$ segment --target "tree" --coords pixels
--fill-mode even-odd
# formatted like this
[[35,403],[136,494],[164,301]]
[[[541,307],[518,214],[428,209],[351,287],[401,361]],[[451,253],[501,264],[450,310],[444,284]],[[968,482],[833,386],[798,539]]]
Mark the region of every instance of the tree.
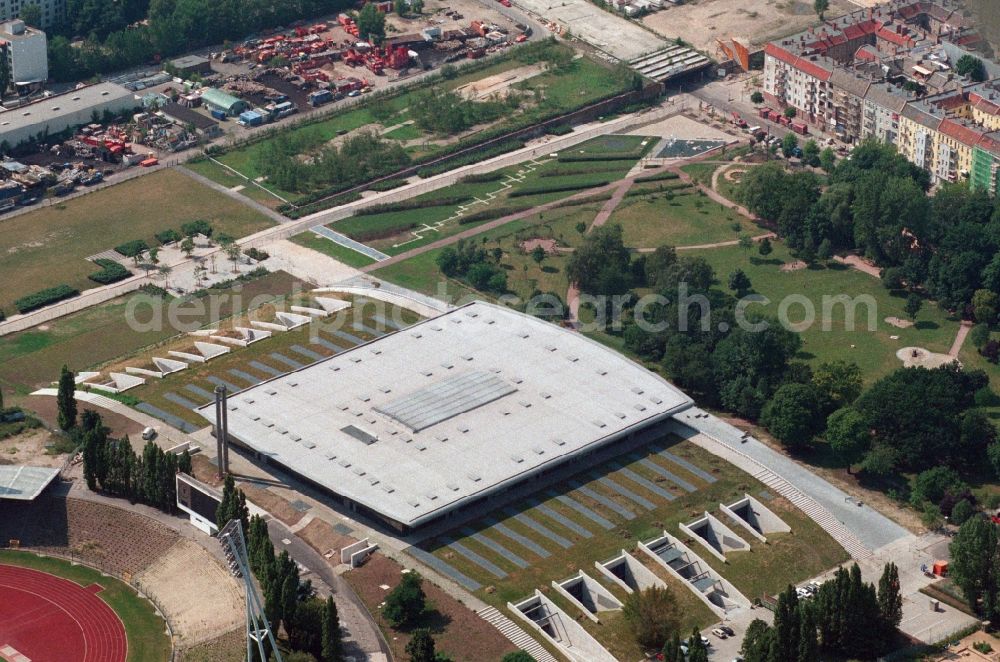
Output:
[[195,245],[192,237],[188,236],[183,239],[180,244],[180,250],[184,253],[186,257],[190,258],[195,249]]
[[77,404],[75,396],[75,377],[74,373],[70,371],[66,365],[63,365],[58,384],[57,402],[58,422],[60,429],[68,431],[75,427],[77,420]]
[[410,5],[412,12],[419,15],[423,13],[424,7],[424,0],[411,0]]
[[38,4],[33,3],[22,6],[17,17],[24,21],[25,24],[34,27],[41,27],[42,23],[42,11]]
[[922,297],[915,293],[911,293],[907,298],[904,308],[905,312],[909,316],[911,320],[915,320],[917,315],[922,307],[923,303]]
[[998,548],[997,527],[991,520],[980,517],[974,517],[963,523],[949,546],[952,559],[948,569],[952,579],[961,590],[971,608],[988,619],[993,620],[997,615],[998,563]]
[[995,292],[984,289],[979,289],[974,292],[971,302],[974,316],[977,322],[991,326],[997,322],[998,312],[1000,309],[1000,296]]
[[968,77],[972,80],[978,82],[985,81],[988,75],[984,63],[978,58],[969,54],[965,54],[959,58],[956,64],[956,70],[959,75]]
[[771,662],[770,650],[774,637],[774,631],[767,623],[760,619],[755,619],[747,626],[740,651],[746,662]]
[[807,165],[815,167],[820,165],[820,149],[818,143],[813,139],[808,139],[803,146],[803,160]]
[[836,165],[836,158],[834,150],[829,147],[822,149],[819,155],[819,165],[826,173],[832,173]]
[[990,339],[991,332],[989,327],[985,324],[976,324],[971,330],[969,334],[969,340],[976,349],[982,349]]
[[764,103],[764,98],[763,94],[759,91],[754,91],[750,97],[751,102],[758,105]]
[[975,513],[975,508],[970,500],[962,498],[953,507],[949,519],[952,524],[960,526],[970,519]]
[[816,659],[819,646],[817,635],[817,630],[812,610],[803,605],[799,609],[800,613],[799,618],[800,624],[798,653],[797,662],[812,662]]
[[735,291],[738,297],[744,297],[751,289],[752,285],[749,278],[742,269],[737,269],[729,274],[728,285],[731,290]]
[[394,0],[393,7],[393,11],[399,16],[405,16],[407,12],[408,8],[408,4],[407,0]]
[[786,158],[794,155],[795,151],[798,147],[798,137],[793,133],[789,132],[782,138],[781,145],[782,152]]
[[367,3],[357,14],[357,24],[360,37],[371,39],[375,44],[380,44],[385,36],[385,14],[379,11],[375,3]]
[[741,233],[738,238],[738,244],[741,249],[748,251],[753,247],[753,239],[750,234],[745,233]]
[[240,520],[244,532],[249,531],[249,512],[246,506],[244,493],[236,487],[234,477],[228,473],[225,478],[222,499],[217,509],[216,516],[216,525],[221,531],[232,519]]
[[825,405],[833,409],[851,404],[861,393],[863,385],[861,369],[857,364],[841,360],[821,363],[814,371],[812,381],[824,397]]
[[570,281],[577,284],[582,292],[602,295],[623,294],[628,288],[629,284],[627,280],[631,258],[629,250],[624,245],[622,226],[616,224],[601,226],[585,237],[582,244],[572,253],[566,267],[566,273]]
[[847,466],[849,472],[852,464],[858,462],[871,445],[871,439],[868,427],[863,416],[854,409],[849,407],[844,407],[832,413],[827,420],[826,438],[832,448]]
[[520,649],[519,651],[508,653],[501,659],[501,662],[536,662],[535,658],[525,651]]
[[880,617],[887,636],[891,634],[899,625],[902,619],[902,600],[898,570],[894,562],[886,563],[878,585],[878,600]]
[[824,14],[829,8],[829,0],[814,0],[814,9],[816,13],[819,17],[821,21],[824,20]]
[[539,245],[534,248],[531,253],[531,257],[536,264],[541,265],[544,260],[546,256],[546,252],[544,248]]
[[758,252],[762,257],[766,257],[773,252],[773,247],[769,237],[764,237],[761,241],[758,246]]
[[823,423],[821,399],[818,390],[811,384],[790,383],[780,387],[763,409],[760,420],[776,438],[789,447],[801,447],[810,443],[815,435],[821,431]]
[[411,640],[406,644],[405,651],[410,657],[410,662],[435,662],[436,657],[435,648],[435,642],[428,629],[422,628],[414,631]]
[[423,613],[426,607],[426,596],[422,588],[422,578],[417,572],[411,571],[402,575],[400,582],[387,597],[383,609],[383,614],[393,627],[409,626],[415,623]]
[[968,488],[955,470],[945,466],[937,466],[921,472],[913,479],[911,490],[911,502],[915,505],[921,505],[928,502],[939,506],[947,494],[959,494]]
[[342,631],[340,626],[337,608],[332,596],[325,601],[322,619],[322,662],[340,662],[343,658]]
[[81,426],[83,434],[83,475],[88,488],[92,491],[96,491],[99,487],[99,476],[103,476],[105,472],[102,466],[105,462],[105,453],[110,429],[103,425],[100,415],[91,410],[85,410],[81,418]]
[[627,596],[622,609],[622,616],[635,641],[645,650],[661,650],[672,634],[676,632],[679,624],[679,617],[676,600],[670,589],[666,587],[653,586],[644,590],[631,593]]
[[708,662],[708,651],[706,645],[703,643],[701,635],[697,627],[695,627],[688,641],[688,662]]

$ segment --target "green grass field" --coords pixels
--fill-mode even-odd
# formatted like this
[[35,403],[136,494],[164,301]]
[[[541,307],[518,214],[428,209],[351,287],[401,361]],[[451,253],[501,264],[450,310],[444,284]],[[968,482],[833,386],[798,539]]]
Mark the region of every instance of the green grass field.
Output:
[[165,661],[170,658],[171,648],[164,621],[158,616],[150,602],[138,596],[134,590],[124,583],[85,566],[71,564],[63,560],[10,550],[0,550],[0,563],[33,569],[61,577],[83,586],[98,584],[104,588],[98,595],[120,616],[126,630],[129,662],[154,662]]
[[628,198],[621,203],[608,220],[608,224],[619,224],[623,228],[625,244],[633,248],[655,248],[661,245],[682,246],[699,245],[736,240],[740,232],[753,232],[757,227],[744,217],[691,188],[684,189],[679,188],[668,191]]
[[[802,333],[803,347],[799,357],[812,364],[839,359],[858,363],[868,381],[884,375],[903,364],[894,354],[901,347],[920,346],[935,352],[947,353],[958,330],[958,322],[933,304],[925,305],[918,315],[916,324],[908,328],[898,328],[884,321],[889,317],[908,319],[904,311],[905,297],[892,294],[874,277],[837,263],[784,272],[781,267],[794,261],[782,243],[774,242],[775,251],[767,258],[761,258],[755,250],[747,251],[738,246],[685,252],[703,257],[712,265],[723,285],[731,272],[739,267],[750,277],[754,291],[770,299],[768,306],[750,306],[773,316],[777,316],[780,303],[788,297],[804,297],[816,311],[816,323]],[[837,297],[841,295],[854,298],[863,297],[871,306],[858,305],[853,332],[847,329],[844,305],[832,305],[828,331],[822,328],[823,297]],[[804,320],[803,304],[791,304],[787,315],[792,323]],[[870,318],[875,330],[867,329]]]
[[82,290],[98,286],[86,277],[99,269],[85,258],[134,239],[144,239],[152,246],[158,244],[152,236],[157,232],[172,228],[178,231],[182,223],[197,219],[209,220],[217,234],[227,234],[234,237],[246,236],[274,224],[269,218],[177,171],[168,169],[103,189],[81,197],[39,209],[4,221],[0,242],[0,308],[9,315],[16,313],[12,304],[16,299],[48,287],[66,284]]
[[[656,538],[664,530],[684,539],[676,524],[689,521],[707,509],[725,520],[752,546],[749,552],[730,552],[724,564],[694,541],[688,546],[751,601],[765,593],[773,595],[789,584],[805,580],[847,559],[847,553],[805,514],[732,465],[689,442],[669,437],[638,450],[638,455],[696,487],[691,493],[661,476],[645,464],[629,456],[618,457],[617,463],[604,463],[597,471],[580,473],[573,479],[634,514],[630,520],[579,490],[570,480],[534,495],[537,501],[525,500],[512,507],[573,543],[567,550],[531,530],[526,524],[502,511],[493,514],[503,525],[530,539],[551,554],[544,558],[508,539],[489,520],[472,523],[472,530],[521,557],[528,567],[521,567],[463,530],[451,531],[449,537],[504,570],[506,577],[498,578],[439,539],[420,544],[440,559],[484,586],[475,595],[499,608],[528,597],[538,588],[567,612],[620,660],[642,660],[642,653],[627,634],[619,612],[601,612],[599,625],[582,617],[577,608],[557,594],[549,583],[568,578],[583,569],[622,601],[626,594],[596,570],[593,563],[607,561],[624,549],[641,559],[646,557],[636,549],[636,542]],[[791,526],[791,534],[769,534],[767,545],[758,542],[719,512],[718,505],[741,497],[749,492],[761,499]],[[719,620],[691,591],[652,561],[648,565],[672,590],[679,606],[682,633],[695,626],[702,627]],[[605,529],[555,497],[564,494],[612,523],[613,529]],[[597,480],[598,474],[652,502],[652,509],[639,505]],[[658,454],[663,449],[695,465],[716,479],[711,483]],[[619,465],[674,495],[671,501],[633,481]],[[537,502],[591,533],[586,538],[542,512]]]
[[[178,331],[168,324],[149,330],[137,330],[129,325],[125,314],[134,296],[135,316],[139,322],[152,321],[150,310],[155,301],[142,293],[119,298],[52,321],[42,327],[0,337],[0,384],[21,394],[57,380],[62,365],[67,365],[74,371],[84,370],[163,342],[176,335]],[[297,281],[285,272],[278,272],[213,293],[220,294],[218,313],[224,317],[232,314],[233,296],[238,294],[245,303],[259,296],[276,296],[288,293]],[[185,306],[183,310],[192,310],[193,314],[185,315],[184,321],[199,325],[210,322],[210,311],[206,309],[199,312],[191,306]],[[162,304],[167,307],[173,299],[169,299]],[[135,305],[142,301],[148,302],[140,306]]]

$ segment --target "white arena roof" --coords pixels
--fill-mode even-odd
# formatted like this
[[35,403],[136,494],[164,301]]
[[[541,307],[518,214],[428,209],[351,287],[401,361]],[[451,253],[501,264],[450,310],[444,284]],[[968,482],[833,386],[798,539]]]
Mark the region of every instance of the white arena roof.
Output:
[[5,465],[0,465],[0,498],[29,501],[37,498],[59,473],[58,468]]
[[[667,381],[599,343],[536,318],[497,305],[475,302],[247,389],[229,398],[228,427],[230,437],[306,478],[403,526],[414,527],[460,506],[689,408],[693,401]],[[199,408],[201,415],[214,423],[214,404]]]

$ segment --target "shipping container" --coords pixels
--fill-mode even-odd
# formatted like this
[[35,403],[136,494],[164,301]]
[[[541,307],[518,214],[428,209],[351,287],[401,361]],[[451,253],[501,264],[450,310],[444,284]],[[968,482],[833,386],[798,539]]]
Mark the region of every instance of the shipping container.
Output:
[[226,121],[227,115],[224,111],[217,109],[211,109],[210,114],[212,118],[221,121]]

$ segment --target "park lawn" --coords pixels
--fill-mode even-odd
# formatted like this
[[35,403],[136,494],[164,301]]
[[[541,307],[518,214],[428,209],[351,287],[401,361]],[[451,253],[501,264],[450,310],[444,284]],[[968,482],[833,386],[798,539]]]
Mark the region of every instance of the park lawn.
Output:
[[[48,385],[57,380],[62,365],[67,365],[76,373],[163,342],[180,333],[168,321],[168,315],[163,315],[163,325],[148,324],[148,328],[133,328],[126,316],[131,300],[135,309],[135,319],[142,323],[152,322],[151,306],[179,306],[172,297],[162,301],[141,293],[135,293],[53,320],[42,326],[0,337],[0,385],[13,388],[17,393],[25,394],[36,388]],[[288,293],[299,281],[285,272],[275,272],[247,282],[239,282],[225,288],[211,290],[219,304],[219,315],[224,318],[233,315],[234,295],[239,295],[244,303],[259,296],[276,296]],[[194,311],[184,316],[183,323],[208,324],[211,320],[211,311],[197,306],[208,299],[196,299],[195,303],[178,309]]]
[[738,240],[739,234],[757,228],[754,224],[729,208],[711,200],[700,191],[691,188],[626,198],[611,215],[607,224],[619,224],[622,228],[626,246],[633,248],[655,248],[662,245],[681,246],[699,245]]
[[122,621],[127,634],[128,662],[156,662],[169,660],[171,653],[171,646],[163,619],[157,614],[152,604],[137,594],[135,590],[119,580],[105,575],[98,571],[81,565],[74,565],[60,559],[37,556],[31,553],[9,550],[0,550],[0,563],[28,568],[49,573],[74,582],[82,586],[97,584],[104,589],[96,594],[113,609]]
[[[786,297],[805,297],[816,310],[816,323],[802,333],[803,346],[798,358],[812,364],[841,359],[857,363],[861,368],[867,383],[903,365],[894,353],[902,347],[919,346],[934,352],[947,353],[959,328],[958,321],[930,302],[925,303],[917,317],[917,324],[909,328],[898,328],[884,321],[889,317],[905,318],[905,296],[889,293],[876,278],[838,263],[791,271],[781,271],[781,265],[795,261],[783,244],[775,240],[773,253],[767,258],[760,257],[756,250],[748,251],[736,246],[684,252],[684,255],[703,257],[712,265],[723,289],[729,273],[739,267],[750,278],[754,292],[764,295],[771,301],[765,306],[751,305],[747,312],[755,310],[777,317],[779,305]],[[822,328],[823,297],[839,297],[864,297],[872,306],[858,305],[856,309],[855,329],[851,331],[845,329],[845,306],[833,305],[828,330]],[[803,304],[791,303],[788,316],[794,324],[803,321]],[[867,329],[870,320],[875,330]]]
[[619,135],[611,134],[597,137],[563,152],[569,155],[593,155],[616,154],[643,151],[649,151],[657,140],[642,136],[632,135]]
[[268,217],[176,170],[166,169],[94,192],[68,201],[41,208],[4,221],[4,231],[0,237],[0,284],[0,308],[9,315],[16,313],[13,303],[16,299],[49,287],[66,284],[82,291],[99,285],[87,277],[99,269],[85,258],[134,239],[145,239],[150,246],[158,245],[153,236],[157,232],[171,228],[179,230],[182,223],[203,218],[211,223],[216,234],[244,237],[274,224]]
[[248,182],[246,178],[242,177],[223,167],[217,163],[204,157],[203,159],[191,160],[184,164],[183,168],[190,170],[210,179],[228,188],[232,188],[241,185],[246,186]]
[[412,257],[406,260],[370,272],[370,275],[425,294],[447,302],[453,305],[479,300],[493,301],[493,297],[481,293],[459,280],[445,277],[440,271],[435,261],[441,249],[436,249]]
[[327,238],[308,231],[295,235],[289,239],[294,243],[315,250],[347,265],[358,268],[366,266],[376,261],[366,255],[336,243]]
[[414,124],[405,124],[383,134],[384,138],[402,141],[418,140],[427,134]]
[[[706,510],[718,513],[718,506],[753,492],[790,525],[792,533],[769,535],[767,545],[747,534],[741,536],[752,545],[749,552],[727,554],[728,563],[720,562],[697,543],[689,543],[690,548],[752,601],[765,594],[774,595],[790,583],[800,582],[848,559],[847,553],[814,522],[787,501],[767,491],[766,487],[724,460],[687,441],[668,435],[663,441],[670,451],[711,474],[716,480],[710,483],[652,453],[639,448],[639,453],[697,487],[691,494],[662,481],[660,487],[671,491],[676,498],[671,502],[635,483],[612,466],[604,465],[597,471],[651,501],[655,508],[646,510],[598,482],[589,470],[574,477],[586,486],[636,514],[629,521],[583,494],[567,481],[535,496],[545,505],[593,534],[585,540],[525,501],[513,506],[575,544],[564,550],[546,538],[528,534],[533,541],[551,553],[545,559],[530,552],[523,555],[529,566],[523,569],[461,530],[450,532],[450,537],[507,572],[501,580],[435,539],[420,544],[442,560],[483,585],[475,595],[501,609],[530,596],[537,587],[563,608],[620,659],[642,659],[639,651],[626,635],[620,618],[602,611],[599,625],[578,617],[578,609],[559,598],[550,585],[584,570],[623,600],[624,594],[594,569],[594,563],[606,561],[624,549],[644,560],[644,554],[635,551],[637,541],[655,538],[664,530],[684,539],[677,526]],[[648,566],[670,586],[678,603],[684,633],[695,626],[702,628],[719,619],[691,591],[652,562]],[[550,492],[565,494],[611,521],[615,528],[607,531],[558,501]],[[498,532],[486,521],[473,523],[470,528],[521,556],[522,549]],[[657,475],[639,463],[623,456],[619,462],[654,483]],[[513,518],[494,514],[507,526],[525,536],[524,528]]]
[[710,188],[713,173],[721,166],[716,163],[694,163],[681,166],[681,170],[689,175],[695,182],[706,186]]

